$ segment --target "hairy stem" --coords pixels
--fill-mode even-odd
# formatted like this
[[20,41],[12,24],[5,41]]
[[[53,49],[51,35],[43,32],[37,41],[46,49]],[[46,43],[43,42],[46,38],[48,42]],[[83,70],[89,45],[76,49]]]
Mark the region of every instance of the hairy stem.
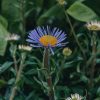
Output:
[[96,62],[96,33],[94,31],[92,39],[92,53],[93,57],[91,65],[90,80],[90,87],[93,87],[94,83],[93,79],[94,81],[94,75]]
[[52,81],[52,76],[51,78],[50,72],[49,59],[49,49],[47,48],[45,48],[43,60],[44,68],[47,69],[46,72],[47,70],[46,74],[46,78],[49,89],[48,93],[49,99],[50,100],[54,100],[54,93]]
[[15,83],[13,88],[12,89],[11,94],[9,100],[14,100],[14,98],[16,94],[16,92],[18,88],[18,82],[20,81],[23,69],[24,66],[23,66],[25,58],[25,54],[23,53],[22,52],[21,59],[21,60],[18,72],[17,73]]

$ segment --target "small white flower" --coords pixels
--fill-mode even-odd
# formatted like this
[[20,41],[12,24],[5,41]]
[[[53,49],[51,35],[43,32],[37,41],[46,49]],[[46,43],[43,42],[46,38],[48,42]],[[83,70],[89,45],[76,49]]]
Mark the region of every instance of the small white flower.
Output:
[[64,100],[82,100],[83,99],[79,94],[75,93],[76,94],[71,94],[71,97],[69,97],[66,99]]
[[32,47],[24,45],[20,45],[18,46],[19,50],[27,51],[31,51],[32,49]]
[[95,31],[99,31],[100,29],[100,22],[96,21],[90,21],[92,22],[88,22],[86,25],[87,29],[90,30]]
[[69,97],[66,99],[64,100],[73,100]]
[[9,34],[7,38],[6,36],[6,40],[9,41],[16,41],[20,39],[20,36],[16,34]]

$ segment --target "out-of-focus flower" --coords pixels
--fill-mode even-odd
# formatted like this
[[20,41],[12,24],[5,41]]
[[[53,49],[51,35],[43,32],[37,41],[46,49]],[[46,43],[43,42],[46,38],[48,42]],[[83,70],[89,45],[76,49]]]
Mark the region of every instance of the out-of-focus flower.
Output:
[[92,22],[88,22],[86,25],[87,29],[90,30],[95,31],[99,31],[100,29],[100,22],[96,21],[90,21]]
[[20,39],[20,36],[16,34],[9,34],[5,39],[8,41],[16,41]]
[[63,49],[63,55],[66,56],[70,56],[72,54],[72,50],[69,48],[67,47]]
[[53,52],[52,48],[57,47],[61,47],[66,45],[68,43],[63,42],[65,43],[62,42],[66,39],[66,34],[57,28],[55,26],[55,28],[51,30],[50,27],[47,26],[47,28],[42,27],[38,27],[30,32],[29,33],[28,38],[30,38],[26,40],[30,43],[30,46],[35,47],[41,47],[48,48],[51,50],[52,54]]
[[64,0],[57,0],[60,5],[66,5],[68,3]]
[[32,47],[24,45],[19,45],[18,48],[19,50],[24,51],[31,51],[32,49]]
[[83,97],[76,93],[75,94],[71,94],[71,97],[66,98],[65,100],[82,100],[83,98]]

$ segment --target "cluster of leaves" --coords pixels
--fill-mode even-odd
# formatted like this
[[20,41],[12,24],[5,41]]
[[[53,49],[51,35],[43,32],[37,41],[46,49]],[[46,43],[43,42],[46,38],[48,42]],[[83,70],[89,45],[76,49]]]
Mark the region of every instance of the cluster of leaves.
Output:
[[[51,57],[50,62],[51,72],[53,83],[54,87],[55,85],[55,90],[56,100],[64,100],[72,93],[78,93],[83,96],[87,97],[87,100],[100,100],[100,67],[99,69],[100,63],[100,37],[98,33],[97,36],[97,45],[96,64],[94,74],[93,82],[94,86],[91,86],[90,79],[92,59],[92,47],[91,43],[92,33],[89,32],[84,26],[85,23],[92,20],[99,20],[100,18],[100,12],[99,8],[100,2],[99,0],[66,0],[67,4],[64,8],[65,8],[65,12],[61,5],[60,6],[56,0],[1,0],[0,3],[0,58],[0,100],[9,100],[10,94],[11,96],[12,87],[14,86],[16,78],[17,72],[16,74],[15,63],[14,58],[16,58],[18,70],[19,68],[21,63],[23,52],[24,51],[19,51],[17,47],[20,44],[26,44],[26,40],[27,32],[31,30],[35,27],[39,25],[40,26],[44,25],[56,26],[65,30],[67,34],[68,32],[68,38],[69,44],[66,46],[69,46],[72,50],[72,55],[69,55],[71,56],[65,58],[63,54],[61,53],[63,48],[59,49],[55,49],[55,55]],[[21,80],[17,83],[18,87],[17,92],[15,98],[15,100],[48,100],[47,92],[48,88],[46,81],[42,72],[42,66],[43,50],[37,49],[33,49],[32,52],[24,52],[25,56],[25,58],[23,62],[23,67],[24,65],[23,71],[21,75]],[[21,37],[22,39],[18,42],[14,43],[10,43],[5,40],[5,37],[7,37],[9,33],[18,33]],[[68,20],[66,20],[66,15],[67,13],[69,17],[75,31],[76,36],[82,47],[85,54],[83,54],[78,46],[76,41],[69,26]]]

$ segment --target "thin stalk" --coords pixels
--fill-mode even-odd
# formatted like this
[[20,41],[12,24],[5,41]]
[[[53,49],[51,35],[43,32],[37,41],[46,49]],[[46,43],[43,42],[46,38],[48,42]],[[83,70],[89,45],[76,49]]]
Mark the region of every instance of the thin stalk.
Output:
[[91,65],[90,80],[90,87],[93,87],[94,83],[93,79],[94,81],[94,75],[96,63],[96,34],[97,33],[93,32],[92,43],[92,53],[93,57]]
[[17,64],[16,56],[14,54],[13,56],[14,66],[17,74],[18,67]]
[[54,83],[55,87],[59,81],[59,79],[62,73],[66,59],[66,57],[64,57],[63,61],[62,59],[61,65],[57,73],[55,85]]
[[14,100],[14,98],[16,94],[16,92],[18,88],[18,82],[20,81],[22,73],[24,66],[25,57],[26,57],[24,53],[22,53],[21,58],[21,60],[18,72],[17,73],[15,82],[14,87],[13,87],[11,92],[10,99],[8,100]]
[[16,54],[17,46],[15,46],[14,49],[13,57],[14,65],[16,73],[17,73],[18,68],[17,63]]
[[47,48],[45,48],[43,60],[43,64],[45,65],[43,65],[46,70],[47,68],[45,75],[46,73],[46,79],[49,89],[48,93],[49,99],[50,100],[54,100],[54,92],[53,88],[52,79],[50,72],[49,59],[49,49]]
[[66,17],[66,21],[68,22],[72,32],[72,36],[73,35],[76,42],[81,51],[81,52],[83,55],[84,59],[86,59],[85,53],[78,39],[76,35],[73,27],[69,17],[65,10],[63,6],[62,7],[62,8]]
[[17,45],[14,45],[11,41],[11,48],[13,48],[12,52],[13,50],[12,55],[12,56],[14,64],[14,67],[16,72],[16,74],[18,69],[16,56]]
[[21,23],[22,27],[21,25],[22,30],[21,28],[22,35],[23,39],[26,31],[25,25],[26,27],[25,23],[26,25],[25,18],[25,0],[19,0],[20,10]]
[[84,66],[83,71],[85,75],[86,64],[87,60],[87,58],[85,52],[78,39],[77,34],[76,36],[75,31],[69,17],[65,10],[64,6],[62,6],[62,8],[66,17],[66,22],[68,22],[71,29],[72,34],[76,42],[76,43],[80,50],[83,57],[84,61],[83,60]]

